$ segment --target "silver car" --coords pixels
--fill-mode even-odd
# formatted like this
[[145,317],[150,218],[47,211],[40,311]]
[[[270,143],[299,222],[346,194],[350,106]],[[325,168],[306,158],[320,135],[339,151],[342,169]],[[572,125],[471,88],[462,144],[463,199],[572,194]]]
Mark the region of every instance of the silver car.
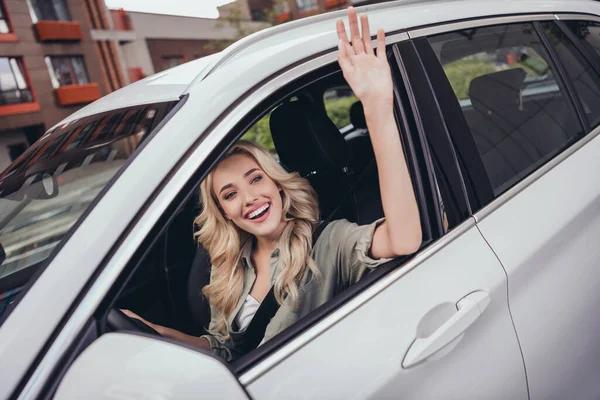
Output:
[[[400,1],[359,8],[358,12],[368,12],[373,30],[383,27],[395,86],[395,112],[422,217],[423,245],[416,254],[389,262],[255,350],[228,365],[207,353],[164,339],[119,312],[128,307],[148,320],[199,336],[210,318],[200,291],[206,279],[206,262],[193,237],[199,183],[222,154],[240,137],[259,142],[289,166],[291,156],[319,194],[321,209],[364,225],[382,216],[377,175],[362,108],[344,81],[336,61],[337,39],[334,20],[345,17],[344,10],[283,24],[247,37],[220,53],[154,75],[100,99],[53,127],[0,176],[0,398],[112,399],[287,398],[531,399],[600,399],[600,244],[600,3],[589,0],[465,1]],[[340,135],[342,145],[319,152],[314,147]],[[271,112],[287,108],[287,120],[270,121]],[[344,153],[343,166],[330,160]],[[300,158],[288,149],[303,149]]]

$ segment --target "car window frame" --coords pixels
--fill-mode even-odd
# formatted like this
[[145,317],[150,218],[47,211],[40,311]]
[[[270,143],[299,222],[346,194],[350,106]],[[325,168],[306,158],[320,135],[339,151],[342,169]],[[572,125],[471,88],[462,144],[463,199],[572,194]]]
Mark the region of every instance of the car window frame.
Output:
[[[124,270],[115,285],[121,288],[112,293],[113,299],[104,301],[104,310],[100,316],[100,325],[105,321],[109,310],[117,300],[118,295],[125,287],[126,283],[134,273],[148,251],[159,242],[162,236],[178,213],[192,197],[197,190],[200,182],[222,157],[229,147],[235,143],[252,126],[271,111],[273,107],[286,98],[309,85],[313,82],[339,72],[339,68],[332,57],[337,55],[333,52],[325,56],[318,57],[314,60],[316,65],[309,67],[307,71],[294,79],[283,84],[277,89],[264,98],[250,111],[245,114],[227,133],[220,142],[211,152],[210,157],[201,164],[187,177],[184,189],[180,191],[170,205],[162,211],[161,219],[146,236],[145,243],[136,249],[135,266],[128,271]],[[383,276],[403,265],[413,255],[394,259],[366,277],[360,284],[354,286],[298,322],[252,352],[229,365],[238,377],[251,368],[269,357],[312,326],[354,298]],[[404,40],[408,40],[408,36],[404,36]],[[179,161],[185,163],[188,159]]]
[[[432,82],[417,51],[414,40],[395,44],[394,48],[397,65],[409,86],[409,102],[412,112],[416,117],[417,124],[416,128],[421,142],[421,151],[425,153],[428,163],[428,168],[441,192],[442,199],[448,199],[446,210],[451,228],[457,226],[471,215],[463,176],[460,172],[459,163],[451,143],[447,125],[435,96]],[[442,173],[446,179],[441,180]]]
[[[95,272],[54,332],[54,343],[49,343],[45,351],[53,353],[46,358],[42,353],[38,358],[38,364],[31,367],[30,371],[45,368],[44,376],[55,373],[57,368],[67,369],[69,365],[64,350],[70,344],[83,340],[84,330],[79,326],[89,326],[91,321],[102,317],[102,310],[96,305],[101,301],[101,307],[110,307],[110,301],[103,300],[127,280],[131,271],[126,268],[132,261],[140,261],[144,243],[160,236],[154,233],[162,226],[167,226],[170,218],[175,218],[185,196],[190,196],[191,192],[183,190],[193,181],[199,182],[222,156],[233,139],[265,115],[257,114],[250,118],[246,118],[252,110],[265,102],[268,97],[276,95],[277,91],[311,71],[329,64],[335,65],[337,47],[313,55],[297,63],[288,66],[274,73],[266,80],[255,85],[227,107],[196,140],[162,180],[128,224],[128,229],[115,239],[110,251],[98,265]],[[248,377],[248,372],[257,373],[268,368],[279,359],[295,351],[309,340],[311,336],[319,333],[313,330],[307,337],[299,327],[294,340],[277,344],[274,339],[257,350],[253,361],[244,368],[238,366],[235,371],[240,381]],[[328,324],[334,323],[376,294],[369,286],[356,293],[348,292],[349,300],[340,296],[328,303],[336,313],[322,313],[319,317],[319,331],[327,328]],[[407,270],[417,267],[431,255],[454,240],[472,226],[473,220],[469,219],[452,231],[442,236],[418,252],[407,262],[400,259],[392,261],[390,272],[398,270],[398,265]],[[385,40],[387,45],[409,40],[408,34],[403,30],[389,33]],[[381,279],[374,274],[370,274],[379,291],[384,290],[396,274],[387,275]],[[39,387],[48,383],[40,378],[35,384]],[[31,374],[23,378],[24,383]],[[156,131],[168,121],[164,121]]]
[[[302,63],[291,66],[274,74],[268,82],[263,82],[252,89],[247,96],[243,96],[218,118],[198,139],[189,149],[154,193],[147,201],[147,206],[137,214],[130,224],[132,228],[118,238],[110,254],[106,256],[104,261],[98,268],[97,280],[101,281],[106,264],[118,263],[121,273],[115,281],[97,283],[106,287],[101,293],[92,279],[88,285],[93,286],[93,296],[106,296],[115,286],[123,284],[129,277],[126,267],[134,257],[140,261],[139,257],[143,249],[141,244],[146,240],[159,237],[155,229],[168,226],[169,218],[174,218],[183,203],[179,202],[186,196],[191,196],[191,192],[180,189],[173,193],[168,189],[173,184],[181,188],[189,185],[191,181],[198,182],[216,163],[224,153],[227,147],[250,126],[265,115],[259,113],[248,118],[250,106],[255,107],[264,103],[267,97],[277,95],[277,90],[289,86],[290,82],[304,76],[311,71],[327,65],[335,65],[336,48],[324,54],[317,54]],[[271,341],[270,345],[266,344],[256,351],[255,361],[272,360],[271,353],[276,351],[279,356],[284,346],[288,352],[290,347]],[[111,258],[121,246],[129,248],[135,246],[129,242],[139,243],[131,251],[132,257],[115,259]],[[133,238],[137,226],[148,226],[142,222],[147,218],[152,218],[154,227],[144,232],[141,238]],[[207,135],[214,134],[215,129],[222,132],[212,137],[218,144],[207,153],[205,147],[201,146]],[[405,32],[388,35],[388,44],[392,41],[409,40]],[[99,310],[78,311],[78,315],[84,315],[89,311],[88,318],[98,318]],[[390,271],[396,270],[397,265],[405,266],[405,260],[397,259],[392,261]],[[253,362],[244,368],[236,367],[236,376],[257,363]],[[82,324],[87,322],[71,320],[67,324]],[[80,340],[81,330],[76,337],[68,340]],[[257,354],[262,350],[268,350],[266,355]],[[355,299],[357,296],[349,293],[348,298]],[[443,246],[449,239],[442,243],[436,242],[438,246]],[[110,302],[103,301],[103,305],[107,308]],[[329,314],[320,314],[320,320]],[[195,156],[203,151],[205,156]],[[160,213],[160,217],[153,217],[156,213]],[[301,335],[300,329],[294,335]],[[72,308],[77,308],[80,304],[75,304]],[[363,287],[361,291],[365,292],[367,288]],[[155,201],[160,196],[162,201]],[[85,300],[85,293],[80,301]],[[165,204],[166,198],[171,199]],[[372,273],[374,282],[376,276]],[[291,75],[290,70],[295,70]],[[272,349],[267,349],[272,344]],[[336,64],[335,70],[339,70]],[[347,303],[347,299],[341,303]]]
[[[473,28],[507,24],[530,23],[534,26],[535,32],[540,38],[540,44],[548,54],[549,61],[557,72],[555,78],[565,88],[564,93],[566,100],[575,111],[575,117],[582,126],[583,134],[548,160],[538,166],[519,181],[497,196],[493,194],[490,181],[483,167],[483,161],[475,143],[474,137],[454,93],[449,94],[447,90],[437,95],[440,106],[447,111],[443,113],[457,122],[462,127],[449,130],[455,150],[464,159],[476,159],[481,162],[481,168],[473,169],[468,169],[461,165],[461,171],[466,182],[480,182],[477,184],[468,186],[470,200],[473,215],[479,220],[495,210],[498,206],[511,198],[541,176],[562,159],[561,155],[579,148],[577,144],[590,134],[580,103],[576,96],[564,70],[553,49],[548,45],[547,38],[540,23],[544,21],[557,21],[557,14],[551,13],[536,13],[501,17],[483,18],[467,21],[444,24],[438,26],[412,30],[408,33],[416,40],[421,39],[423,43],[421,54],[424,48],[434,53],[426,38],[431,36]],[[436,63],[430,62],[428,66],[449,85],[449,81],[441,64],[436,57]],[[579,15],[579,20],[584,17]],[[467,141],[469,146],[464,146]],[[574,16],[579,14],[569,14]]]

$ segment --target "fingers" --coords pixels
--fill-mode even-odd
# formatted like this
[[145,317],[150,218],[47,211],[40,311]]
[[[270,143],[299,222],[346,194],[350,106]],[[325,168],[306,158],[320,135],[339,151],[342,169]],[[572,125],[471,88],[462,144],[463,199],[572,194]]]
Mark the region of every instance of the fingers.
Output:
[[385,38],[384,29],[380,28],[377,33],[377,57],[380,59],[385,60],[387,59],[386,54],[385,42]]
[[352,44],[355,54],[360,54],[365,52],[362,40],[360,35],[356,11],[353,7],[348,7],[348,14],[350,29],[350,36]]
[[348,43],[344,43],[344,41],[340,39],[338,46],[338,62],[342,70],[345,74],[352,71],[353,67],[351,60],[349,56],[349,51],[352,51]]
[[368,17],[365,13],[365,15],[361,15],[361,20],[362,40],[364,47],[365,52],[370,55],[371,54],[373,54],[373,50],[371,38],[370,33],[370,29],[369,24]]
[[348,38],[346,32],[345,26],[342,20],[338,19],[336,22],[336,27],[338,38],[344,45],[348,45],[349,43]]

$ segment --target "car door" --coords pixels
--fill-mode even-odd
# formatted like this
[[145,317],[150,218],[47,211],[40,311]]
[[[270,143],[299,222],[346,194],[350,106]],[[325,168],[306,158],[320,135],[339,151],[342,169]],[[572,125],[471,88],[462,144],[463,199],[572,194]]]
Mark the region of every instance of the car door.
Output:
[[[244,371],[239,379],[254,399],[296,398],[378,398],[397,397],[411,399],[454,398],[473,398],[524,399],[528,397],[524,366],[508,308],[506,275],[498,259],[483,238],[466,209],[466,193],[462,190],[456,160],[452,158],[444,121],[440,116],[419,61],[399,46],[394,46],[388,55],[399,64],[394,66],[399,119],[405,136],[408,129],[417,130],[423,142],[431,145],[432,150],[426,173],[437,174],[444,193],[448,188],[463,199],[448,199],[447,208],[460,211],[451,213],[449,232],[426,247],[404,265],[400,264],[392,271],[263,360]],[[405,121],[414,116],[417,120],[413,127]],[[407,94],[403,81],[414,90]],[[400,44],[411,48],[413,43],[406,41]],[[433,168],[433,160],[439,168]]]
[[[475,213],[478,228],[501,262],[508,276],[508,293],[511,312],[526,366],[530,394],[532,399],[598,398],[600,394],[596,371],[600,368],[600,351],[597,334],[600,324],[600,312],[596,306],[600,301],[600,276],[594,272],[600,258],[597,241],[600,230],[600,189],[596,177],[600,166],[598,133],[600,80],[597,68],[597,46],[591,39],[598,34],[598,23],[562,22],[563,17],[573,20],[583,17],[546,15],[487,22],[475,29],[457,26],[445,33],[424,32],[422,53],[434,54],[439,65],[428,64],[432,70],[442,71],[441,64],[454,92],[453,105],[443,83],[438,86],[438,95],[447,102],[447,116],[460,105],[464,127],[476,144],[476,153],[464,146],[458,150],[462,157],[482,159],[489,187],[478,184],[479,195],[474,194],[481,209]],[[481,177],[481,171],[466,167],[467,175]],[[457,63],[462,63],[462,74],[457,73]],[[595,63],[588,62],[585,56],[594,56]],[[452,135],[459,137],[458,123]]]
[[[450,229],[405,263],[393,261],[389,272],[336,303],[318,311],[316,320],[301,330],[294,327],[260,347],[247,367],[231,366],[237,376],[223,374],[229,383],[237,379],[254,399],[282,397],[344,398],[391,397],[416,398],[527,398],[527,387],[521,354],[508,309],[506,275],[500,263],[479,232],[469,211],[456,160],[451,158],[452,148],[442,139],[447,136],[445,123],[436,109],[432,92],[426,86],[427,79],[417,60],[404,59],[395,46],[389,55],[401,65],[395,66],[398,115],[408,154],[420,144],[407,138],[418,138],[424,150],[429,144],[436,149],[430,156],[434,159],[416,165],[422,175],[437,176],[440,193],[453,193],[456,198],[444,198]],[[247,87],[238,88],[239,82],[227,79],[230,70],[217,71],[209,81],[218,82],[220,91],[244,91],[243,100],[230,107],[204,87],[194,88],[184,104],[137,156],[88,218],[94,225],[84,225],[74,238],[83,241],[125,194],[136,193],[135,202],[122,207],[129,213],[134,206],[139,212],[127,215],[127,232],[119,236],[110,253],[105,253],[95,276],[35,371],[35,377],[22,392],[24,397],[50,392],[66,368],[72,383],[77,377],[78,365],[92,368],[107,360],[120,367],[112,371],[103,370],[103,376],[111,374],[127,384],[129,376],[139,377],[141,363],[134,363],[154,354],[156,359],[178,358],[174,352],[152,352],[136,358],[136,349],[157,344],[155,339],[133,340],[125,334],[105,334],[96,339],[98,323],[128,279],[132,262],[145,251],[145,247],[167,223],[186,189],[190,190],[248,125],[247,121],[259,118],[256,109],[280,100],[271,97],[306,84],[300,79],[313,79],[315,74],[328,74],[336,67],[335,46],[280,73],[270,73],[256,89],[250,91],[252,82],[244,82]],[[178,159],[177,168],[154,186],[148,187],[139,178],[165,151],[170,148],[169,162]],[[222,110],[223,118],[200,131],[203,107],[212,98]],[[160,383],[169,363],[151,365],[155,373],[144,376],[145,382]],[[405,33],[389,39],[403,41],[412,46]],[[101,358],[106,348],[119,358]],[[439,204],[429,199],[428,207],[437,209]],[[72,248],[82,243],[72,240],[67,244]],[[206,140],[194,141],[202,131]],[[87,346],[78,358],[76,352]],[[196,360],[205,364],[198,353]],[[122,371],[133,375],[111,373]],[[171,139],[176,133],[180,141]]]

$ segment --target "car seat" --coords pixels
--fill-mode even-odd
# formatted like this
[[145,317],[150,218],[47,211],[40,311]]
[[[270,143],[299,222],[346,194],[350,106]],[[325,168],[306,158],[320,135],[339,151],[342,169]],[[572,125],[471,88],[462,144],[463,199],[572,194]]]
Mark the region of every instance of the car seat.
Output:
[[296,171],[308,180],[318,194],[321,219],[325,218],[335,211],[335,218],[345,218],[351,221],[357,221],[358,206],[351,191],[353,182],[349,167],[351,153],[343,137],[338,129],[325,113],[313,106],[310,102],[303,100],[298,100],[281,105],[272,112],[270,119],[271,135],[282,165],[290,171]]

